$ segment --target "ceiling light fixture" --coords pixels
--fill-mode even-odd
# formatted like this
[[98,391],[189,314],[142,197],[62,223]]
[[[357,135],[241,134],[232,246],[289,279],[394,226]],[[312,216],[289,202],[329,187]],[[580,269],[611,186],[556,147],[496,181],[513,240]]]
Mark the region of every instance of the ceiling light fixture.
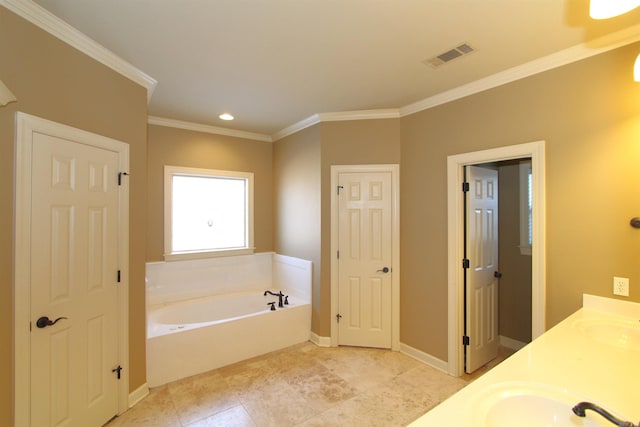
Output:
[[[590,16],[594,19],[605,19],[614,17],[623,14],[632,10],[639,6],[640,6],[640,0],[590,0]],[[635,61],[634,68],[634,79],[636,82],[640,82],[640,53]]]
[[224,113],[219,115],[219,118],[226,121],[234,120],[234,116],[228,113]]
[[590,16],[594,19],[608,19],[625,13],[639,6],[640,6],[640,0],[591,0],[590,5]]

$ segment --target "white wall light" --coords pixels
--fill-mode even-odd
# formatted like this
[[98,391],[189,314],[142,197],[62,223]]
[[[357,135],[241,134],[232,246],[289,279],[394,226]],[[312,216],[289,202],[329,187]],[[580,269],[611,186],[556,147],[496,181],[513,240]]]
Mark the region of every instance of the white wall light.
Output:
[[640,6],[640,0],[591,0],[590,5],[590,16],[594,19],[608,19],[620,15]]
[[224,113],[219,115],[219,118],[226,121],[234,120],[234,116],[228,113]]
[[4,83],[0,80],[0,107],[4,106],[9,103],[17,100],[16,98],[13,94]]

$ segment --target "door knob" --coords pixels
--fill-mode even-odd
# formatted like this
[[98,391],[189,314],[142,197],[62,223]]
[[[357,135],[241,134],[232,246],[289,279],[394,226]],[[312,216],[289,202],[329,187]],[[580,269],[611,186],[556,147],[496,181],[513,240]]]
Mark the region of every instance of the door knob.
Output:
[[379,272],[387,273],[391,270],[387,267],[383,267],[382,269],[376,271]]
[[37,320],[36,325],[39,328],[45,328],[45,327],[54,325],[54,324],[63,319],[67,319],[67,317],[60,317],[54,320],[54,321],[50,320],[47,316],[42,316]]
[[494,277],[496,278],[500,278],[502,277],[502,273],[497,271],[494,272]]

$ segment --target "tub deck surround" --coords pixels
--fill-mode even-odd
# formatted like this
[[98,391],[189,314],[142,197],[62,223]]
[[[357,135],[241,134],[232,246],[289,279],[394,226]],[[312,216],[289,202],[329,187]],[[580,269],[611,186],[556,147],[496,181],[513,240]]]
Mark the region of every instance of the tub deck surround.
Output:
[[[152,387],[217,368],[309,340],[311,329],[311,262],[271,253],[202,260],[176,261],[164,263],[151,263],[147,265],[147,292],[149,304],[147,311],[147,383]],[[266,289],[283,292],[289,296],[289,305],[271,312],[267,303],[273,301],[274,297],[262,295]]]
[[[636,423],[640,420],[640,406],[638,402],[638,383],[640,376],[640,304],[585,295],[582,308],[548,331],[490,371],[411,424],[416,427],[450,425],[453,419],[456,426],[482,427],[487,424],[487,402],[491,401],[490,408],[498,408],[501,398],[519,394],[519,390],[531,390],[543,397],[554,393],[577,403],[584,400],[598,404],[622,419]],[[575,423],[558,425],[612,425],[591,411],[587,411],[588,420],[569,414],[566,421]],[[522,425],[533,425],[530,420],[525,418],[525,411],[518,411]]]

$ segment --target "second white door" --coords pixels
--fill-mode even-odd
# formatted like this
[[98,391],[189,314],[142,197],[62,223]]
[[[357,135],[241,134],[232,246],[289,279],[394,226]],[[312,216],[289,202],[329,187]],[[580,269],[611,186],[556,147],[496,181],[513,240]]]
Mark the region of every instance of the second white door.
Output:
[[340,173],[338,179],[339,228],[338,235],[338,286],[339,290],[338,319],[338,345],[347,345],[386,348],[392,348],[392,276],[393,272],[392,259],[392,172],[355,172],[353,173]]
[[498,176],[496,170],[475,166],[469,166],[467,201],[467,212],[466,247],[468,264],[466,286],[466,328],[468,342],[466,352],[466,372],[471,373],[497,356],[498,348],[498,279],[496,274],[498,266]]

